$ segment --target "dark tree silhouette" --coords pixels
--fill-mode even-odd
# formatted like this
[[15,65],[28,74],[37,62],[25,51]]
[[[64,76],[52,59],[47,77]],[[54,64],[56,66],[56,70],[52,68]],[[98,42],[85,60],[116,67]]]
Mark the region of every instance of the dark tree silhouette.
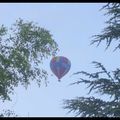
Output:
[[[87,97],[78,97],[74,99],[66,100],[64,100],[63,104],[64,104],[63,108],[69,110],[69,112],[75,112],[76,117],[77,116],[88,117],[120,117],[120,70],[119,66],[114,70],[112,72],[107,70],[101,63],[94,61],[93,64],[95,64],[96,68],[101,70],[99,72],[91,73],[87,73],[89,72],[81,71],[73,74],[79,75],[77,74],[79,74],[83,75],[87,77],[87,79],[82,77],[80,80],[72,84],[77,84],[84,83],[87,85],[88,85],[89,90],[89,94],[92,92],[100,93],[102,95],[106,95],[110,96],[111,99],[108,101],[102,100],[102,98],[100,99],[93,97],[95,96]],[[108,26],[98,35],[94,35],[94,40],[90,43],[93,44],[97,43],[97,46],[99,46],[101,42],[106,42],[106,49],[108,49],[112,42],[117,42],[117,46],[115,46],[114,51],[119,50],[120,48],[120,3],[109,3],[101,8],[107,11],[105,15],[109,15],[110,17],[108,21],[106,23]]]

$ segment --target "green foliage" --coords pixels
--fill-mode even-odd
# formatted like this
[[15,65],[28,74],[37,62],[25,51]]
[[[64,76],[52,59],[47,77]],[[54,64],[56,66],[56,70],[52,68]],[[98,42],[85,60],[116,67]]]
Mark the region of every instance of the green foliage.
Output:
[[64,109],[69,109],[70,111],[68,112],[75,112],[76,116],[87,117],[112,117],[114,116],[119,117],[120,115],[120,104],[118,102],[114,101],[107,102],[97,98],[91,97],[86,98],[82,97],[77,97],[77,98],[69,100],[64,101],[65,106]]
[[3,111],[0,115],[0,117],[17,117],[17,115],[13,112],[15,111],[7,110],[3,110]]
[[[95,98],[94,96],[88,97],[78,97],[74,99],[68,100],[64,100],[63,104],[64,104],[63,108],[65,109],[69,109],[69,112],[74,112],[76,116],[89,117],[120,117],[120,67],[116,68],[116,70],[112,71],[107,71],[107,70],[101,63],[97,62],[94,61],[93,64],[95,64],[96,68],[101,70],[97,71],[99,72],[91,73],[89,73],[85,71],[82,71],[74,73],[74,75],[76,75],[80,74],[85,76],[85,78],[80,78],[80,80],[71,84],[71,85],[83,83],[87,85],[87,87],[89,90],[88,94],[90,95],[91,91],[92,92],[96,93],[100,95],[106,95],[110,97],[109,101],[105,101],[101,99]],[[98,35],[93,35],[94,39],[91,43],[91,44],[98,43],[98,47],[102,41],[106,41],[106,49],[108,49],[111,44],[112,41],[116,41],[118,42],[117,45],[114,50],[115,50],[120,48],[119,39],[120,41],[120,3],[109,3],[102,8],[103,9],[107,10],[106,15],[110,15],[111,16],[109,20],[106,22],[108,25],[102,32],[102,33]]]
[[92,36],[94,37],[94,39],[91,43],[91,44],[98,43],[97,46],[99,46],[99,45],[102,41],[106,41],[106,49],[110,46],[112,41],[117,42],[117,46],[115,46],[114,52],[117,48],[118,50],[120,47],[119,41],[120,37],[120,3],[109,3],[102,8],[103,9],[107,10],[107,11],[105,15],[109,15],[110,17],[111,18],[107,21],[106,22],[106,23],[108,26],[104,28],[104,30],[100,33],[102,34]]
[[106,95],[110,96],[111,100],[110,98],[111,101],[103,101],[102,99],[94,98],[93,96],[91,97],[86,98],[82,97],[78,97],[74,99],[70,100],[65,100],[64,103],[64,109],[70,109],[69,113],[70,112],[75,112],[76,114],[76,116],[89,117],[105,117],[116,116],[116,117],[120,116],[120,71],[118,68],[115,70],[111,72],[108,72],[104,66],[100,63],[96,62],[92,62],[96,65],[96,68],[100,68],[101,69],[100,72],[90,73],[83,71],[79,71],[81,72],[74,73],[74,75],[79,75],[77,74],[85,75],[88,79],[83,78],[83,77],[78,81],[71,84],[71,85],[76,84],[85,83],[89,89],[88,95],[89,94],[92,92],[98,93],[101,95]]
[[52,36],[49,31],[45,29],[38,26],[32,22],[25,22],[21,19],[19,19],[12,26],[9,30],[5,27],[2,25],[0,28],[0,99],[4,101],[5,100],[10,100],[9,94],[14,92],[14,87],[16,87],[20,84],[21,84],[25,87],[26,87],[31,83],[29,82],[35,79],[40,87],[41,81],[42,80],[46,80],[47,78],[47,71],[43,69],[40,65],[41,64],[42,64],[44,60],[51,56],[53,51],[57,51],[58,44],[57,46],[57,44],[52,37]]

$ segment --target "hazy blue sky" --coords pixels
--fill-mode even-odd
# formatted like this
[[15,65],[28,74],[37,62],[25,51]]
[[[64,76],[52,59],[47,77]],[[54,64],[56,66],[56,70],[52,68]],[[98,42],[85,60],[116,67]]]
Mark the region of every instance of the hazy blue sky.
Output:
[[[58,43],[60,51],[58,55],[66,56],[71,62],[71,68],[68,74],[61,79],[61,82],[58,82],[56,76],[51,76],[52,73],[50,69],[49,62],[50,64],[51,56],[48,60],[44,61],[43,67],[48,71],[49,75],[48,79],[49,83],[47,87],[45,85],[43,81],[40,88],[34,82],[29,86],[27,90],[20,86],[15,89],[15,95],[11,97],[13,97],[13,102],[8,102],[8,101],[3,104],[3,108],[9,108],[15,111],[19,116],[52,117],[66,117],[73,116],[73,114],[65,114],[68,112],[62,108],[62,100],[67,99],[74,98],[78,96],[87,96],[87,90],[85,85],[81,85],[69,86],[69,84],[77,80],[78,80],[79,76],[74,76],[70,77],[73,73],[82,70],[90,72],[95,72],[96,70],[91,62],[96,61],[101,62],[104,66],[110,70],[114,70],[119,64],[119,60],[114,58],[119,58],[118,52],[113,52],[112,46],[105,52],[105,43],[102,43],[98,48],[94,45],[90,46],[90,41],[92,40],[91,36],[100,33],[105,26],[105,22],[107,19],[107,17],[103,15],[106,11],[99,11],[100,9],[105,3],[28,3],[6,3],[2,4],[1,2],[0,7],[0,25],[3,24],[9,27],[19,18],[21,18],[26,21],[32,21],[36,22],[40,26],[45,28],[49,30],[56,42]],[[97,95],[101,98],[102,96]],[[108,98],[103,97],[106,99]]]

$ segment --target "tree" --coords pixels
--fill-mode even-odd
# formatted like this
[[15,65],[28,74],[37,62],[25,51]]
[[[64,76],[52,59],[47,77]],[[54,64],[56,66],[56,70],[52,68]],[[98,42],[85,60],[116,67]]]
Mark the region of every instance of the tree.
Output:
[[17,115],[13,112],[15,111],[7,110],[3,110],[3,111],[0,115],[0,117],[17,117]]
[[[83,71],[78,72],[73,74],[76,75],[80,74],[85,76],[88,78],[80,78],[80,80],[72,84],[76,84],[83,83],[87,85],[88,85],[89,91],[88,95],[89,94],[92,92],[99,93],[102,95],[106,95],[110,97],[110,100],[108,101],[102,100],[104,99],[95,98],[94,96],[88,97],[78,97],[74,99],[66,100],[64,100],[63,104],[64,104],[63,108],[69,110],[69,112],[75,112],[76,117],[77,116],[88,117],[120,117],[120,69],[119,67],[112,71],[108,71],[100,62],[93,61],[93,65],[94,63],[97,69],[98,68],[101,70],[99,71],[94,73],[90,73]],[[106,49],[108,49],[112,42],[112,41],[117,42],[118,42],[117,45],[114,50],[115,51],[120,49],[120,42],[119,44],[120,36],[120,3],[109,3],[101,8],[107,10],[107,13],[104,15],[110,15],[110,17],[108,21],[106,23],[108,26],[103,30],[101,34],[97,35],[94,35],[94,40],[90,43],[93,44],[97,43],[97,46],[99,46],[101,42],[105,41],[106,43]]]
[[[57,44],[52,37],[52,36],[49,31],[45,29],[40,27],[36,24],[32,22],[26,21],[25,23],[22,19],[18,19],[11,27],[10,29],[7,29],[3,24],[0,28],[0,100],[4,101],[7,100],[11,100],[10,98],[10,94],[14,94],[14,88],[18,86],[20,84],[27,88],[27,87],[30,83],[32,80],[36,80],[38,85],[40,86],[41,85],[41,81],[44,80],[47,85],[47,71],[43,69],[40,65],[41,64],[42,64],[45,59],[52,55],[52,52],[57,51],[58,46]],[[1,116],[3,115],[2,113]]]

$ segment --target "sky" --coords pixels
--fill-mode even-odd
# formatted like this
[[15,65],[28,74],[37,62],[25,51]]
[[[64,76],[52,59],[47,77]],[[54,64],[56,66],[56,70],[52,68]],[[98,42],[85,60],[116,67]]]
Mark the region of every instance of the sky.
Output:
[[[72,113],[67,114],[68,111],[63,109],[63,99],[70,99],[84,96],[84,97],[88,96],[87,94],[88,90],[86,89],[86,85],[83,84],[70,86],[69,84],[79,80],[80,76],[79,75],[71,76],[74,73],[83,70],[89,72],[94,72],[97,70],[91,62],[96,61],[101,62],[107,69],[111,71],[116,69],[119,64],[118,55],[118,51],[113,52],[113,45],[105,52],[105,45],[104,41],[98,48],[94,45],[90,45],[91,40],[94,39],[90,36],[97,34],[99,34],[106,25],[105,22],[108,18],[108,16],[104,16],[105,11],[100,11],[101,7],[106,3],[0,3],[0,25],[4,24],[5,26],[10,27],[16,20],[20,18],[26,21],[33,21],[39,25],[39,26],[49,30],[52,35],[54,40],[56,41],[59,46],[60,50],[57,55],[61,55],[67,57],[71,62],[71,68],[69,72],[62,78],[60,83],[50,69],[50,61],[53,57],[49,57],[49,59],[45,60],[42,66],[45,70],[46,69],[49,75],[48,78],[49,83],[46,88],[44,81],[39,88],[35,82],[31,82],[31,84],[27,90],[21,86],[15,88],[15,93],[12,97],[12,102],[7,101],[3,104],[1,103],[2,108],[9,109],[13,110],[19,117],[73,117],[76,115]],[[109,99],[107,96],[103,96],[92,94],[99,98],[102,98],[106,100]]]

